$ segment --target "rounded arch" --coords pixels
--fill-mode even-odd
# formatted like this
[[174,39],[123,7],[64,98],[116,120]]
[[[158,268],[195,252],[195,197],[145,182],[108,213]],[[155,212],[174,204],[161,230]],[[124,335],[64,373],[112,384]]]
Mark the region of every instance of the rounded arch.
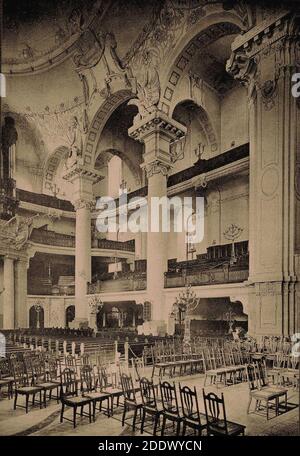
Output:
[[102,104],[95,115],[92,121],[89,129],[84,147],[83,155],[84,163],[94,166],[96,157],[97,146],[102,132],[105,126],[107,121],[112,114],[121,104],[130,99],[136,97],[131,90],[125,89],[117,92],[108,97]]
[[53,152],[47,160],[45,166],[44,171],[43,186],[43,190],[53,192],[53,188],[55,177],[56,174],[59,166],[62,160],[67,157],[68,153],[69,152],[67,147],[65,146],[60,146]]
[[204,108],[198,103],[197,103],[195,99],[190,98],[186,98],[181,101],[174,106],[171,113],[171,117],[175,118],[176,108],[181,106],[186,107],[193,108],[197,110],[197,117],[200,123],[205,137],[208,145],[210,145],[211,152],[215,153],[219,148],[219,143],[218,134],[216,129],[213,124],[213,123],[210,119],[210,117]]
[[202,22],[195,25],[185,34],[171,54],[164,66],[170,68],[166,75],[162,80],[161,89],[162,94],[160,104],[162,111],[169,115],[172,109],[178,88],[182,79],[188,72],[190,64],[198,51],[208,46],[217,40],[228,35],[238,34],[245,28],[240,17],[230,12],[225,12],[212,15],[203,18]]
[[136,182],[137,185],[142,185],[140,168],[136,166],[135,165],[129,157],[123,152],[117,149],[110,148],[99,152],[95,157],[95,165],[97,161],[102,154],[110,154],[113,156],[118,156],[125,163],[132,173]]

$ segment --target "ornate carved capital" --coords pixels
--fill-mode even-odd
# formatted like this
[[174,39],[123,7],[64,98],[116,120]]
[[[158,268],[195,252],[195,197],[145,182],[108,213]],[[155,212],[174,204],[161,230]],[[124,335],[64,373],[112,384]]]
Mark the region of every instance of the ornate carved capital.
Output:
[[73,202],[74,207],[76,211],[83,208],[89,209],[91,211],[95,209],[95,204],[96,204],[94,200],[89,200],[85,199],[81,198],[83,199],[79,199]]
[[145,169],[146,173],[148,179],[154,175],[160,173],[164,176],[168,176],[171,166],[166,163],[163,162],[158,160],[156,160],[150,163],[146,163],[141,165],[142,168]]
[[186,133],[186,127],[177,122],[173,119],[171,119],[164,113],[157,109],[141,120],[135,122],[133,126],[127,131],[130,137],[141,142],[145,141],[146,137],[152,134],[158,134],[162,135],[166,138],[171,142],[175,141],[183,137]]

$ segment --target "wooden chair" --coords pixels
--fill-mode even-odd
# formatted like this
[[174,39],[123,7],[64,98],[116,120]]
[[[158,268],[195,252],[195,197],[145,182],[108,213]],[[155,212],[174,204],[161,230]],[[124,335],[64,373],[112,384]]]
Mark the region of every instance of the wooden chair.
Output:
[[204,401],[205,411],[207,426],[207,435],[222,435],[229,436],[244,435],[245,431],[245,426],[234,422],[228,421],[226,415],[224,397],[223,392],[219,398],[215,393],[210,393],[206,394],[203,388],[203,397]]
[[154,422],[153,435],[156,436],[157,430],[158,425],[160,417],[163,411],[161,404],[158,403],[156,395],[156,388],[152,381],[145,377],[140,378],[140,389],[143,406],[142,411],[141,429],[141,433],[143,433],[145,427],[145,423],[147,414],[150,415]]
[[60,382],[54,381],[51,380],[48,373],[46,372],[44,362],[36,360],[32,365],[33,371],[33,383],[38,387],[42,388],[43,394],[43,398],[44,408],[47,404],[47,392],[49,402],[52,398],[52,392],[56,390],[56,394],[55,398],[59,404],[60,392],[61,387]]
[[99,403],[99,412],[103,410],[102,403],[107,400],[107,406],[104,410],[110,417],[110,397],[111,397],[109,393],[105,393],[100,391],[100,384],[97,389],[97,383],[93,374],[93,369],[87,364],[82,367],[80,372],[81,382],[81,388],[82,396],[91,399],[93,403],[93,419],[95,422],[95,416],[97,408],[97,404]]
[[119,407],[120,403],[120,399],[123,395],[123,390],[117,386],[114,385],[109,379],[108,373],[106,368],[107,367],[103,366],[101,367],[97,367],[97,383],[99,387],[101,392],[106,393],[110,395],[111,401],[110,415],[112,416],[114,412],[114,408],[115,400],[116,398],[116,406]]
[[202,436],[202,430],[206,428],[206,416],[199,412],[198,398],[197,397],[196,388],[192,389],[187,386],[181,386],[179,382],[179,389],[181,401],[183,420],[183,426],[182,435],[185,435],[187,426],[188,427],[199,433],[197,434]]
[[7,390],[7,395],[8,399],[9,399],[13,397],[13,390],[14,378],[11,371],[8,359],[6,358],[2,358],[4,359],[0,359],[0,394],[1,396],[1,391],[3,387],[5,388],[6,386]]
[[124,409],[122,419],[122,426],[124,426],[126,421],[126,416],[128,411],[133,409],[134,411],[132,425],[133,432],[135,429],[136,425],[137,413],[140,412],[140,419],[141,417],[141,412],[143,405],[143,403],[141,399],[137,397],[136,393],[136,389],[133,384],[132,377],[122,373],[121,376],[121,384],[123,392],[124,398]]
[[175,384],[171,385],[169,382],[165,381],[159,384],[160,388],[162,404],[163,408],[163,417],[161,433],[162,437],[164,435],[166,428],[166,423],[168,420],[172,422],[173,428],[176,422],[176,436],[180,436],[180,428],[183,417],[180,414]]
[[[65,388],[65,390],[61,397],[61,402],[62,406],[61,410],[60,421],[62,423],[64,419],[73,423],[73,427],[76,428],[76,419],[77,415],[88,417],[91,424],[92,420],[92,398],[81,396],[83,395],[78,396],[78,381],[76,380],[75,373],[72,369],[66,367],[62,373],[62,382]],[[73,419],[71,420],[68,418],[64,417],[64,412],[66,406],[73,409]],[[84,412],[84,407],[88,405],[88,413]],[[77,412],[77,410],[80,406],[80,413]]]
[[[42,388],[38,386],[34,386],[32,383],[32,379],[29,378],[24,363],[19,361],[14,364],[14,390],[15,394],[14,403],[14,411],[17,407],[24,408],[28,414],[29,404],[29,399],[32,398],[32,406],[35,406],[35,401],[36,395],[39,395],[39,405],[41,409],[43,404],[42,397]],[[17,404],[18,396],[25,396],[25,406]]]
[[275,415],[278,416],[279,412],[279,401],[280,397],[284,396],[285,406],[287,410],[287,389],[276,387],[270,387],[266,381],[265,368],[262,364],[250,364],[246,366],[246,370],[249,388],[249,400],[247,410],[247,412],[249,415],[251,403],[254,398],[256,402],[254,411],[256,412],[260,410],[262,401],[265,405],[266,409],[266,416],[269,420],[269,408],[274,407],[275,411]]
[[294,356],[291,354],[287,356],[287,365],[285,368],[281,369],[279,376],[279,381],[281,385],[290,385],[290,383],[293,387],[295,391],[296,390],[299,384],[299,358],[298,356]]

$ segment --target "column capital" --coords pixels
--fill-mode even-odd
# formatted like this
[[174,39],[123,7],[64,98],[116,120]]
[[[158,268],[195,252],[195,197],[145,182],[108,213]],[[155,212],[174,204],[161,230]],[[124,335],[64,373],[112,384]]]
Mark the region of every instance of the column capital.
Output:
[[181,138],[185,135],[187,130],[185,126],[182,125],[178,122],[166,115],[163,111],[157,109],[151,113],[143,118],[135,121],[133,126],[129,128],[128,133],[130,137],[143,143],[149,135],[158,134],[162,135],[166,138],[168,138],[169,142],[173,142]]
[[76,211],[80,209],[85,208],[89,209],[91,211],[95,209],[95,205],[96,203],[94,199],[87,199],[81,198],[74,201],[73,202],[74,207]]
[[72,203],[77,211],[80,208],[86,207],[92,210],[95,204],[94,200],[93,191],[93,184],[98,182],[104,178],[101,173],[91,167],[74,163],[71,167],[67,169],[66,173],[64,174],[63,178],[73,184],[73,188]]
[[85,181],[90,182],[93,184],[98,182],[105,178],[104,177],[99,171],[98,171],[92,168],[85,165],[81,165],[77,163],[75,163],[69,168],[68,168],[63,177],[63,178],[72,183],[79,179]]
[[158,160],[154,160],[154,161],[147,163],[142,163],[141,168],[145,170],[148,179],[154,175],[156,174],[160,174],[160,173],[164,176],[168,176],[169,172],[171,168],[170,164],[167,162],[162,161]]

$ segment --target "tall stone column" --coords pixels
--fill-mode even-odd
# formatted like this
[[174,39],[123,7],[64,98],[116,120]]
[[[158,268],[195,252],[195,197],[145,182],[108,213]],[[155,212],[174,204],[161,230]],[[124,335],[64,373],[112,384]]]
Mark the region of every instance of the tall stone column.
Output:
[[91,209],[95,206],[92,185],[102,179],[100,173],[90,168],[75,163],[67,172],[63,177],[73,184],[73,202],[76,212],[75,252],[75,319],[73,325],[77,327],[88,324],[88,316],[89,312],[87,300],[87,283],[91,281]]
[[297,118],[300,109],[292,95],[292,74],[297,71],[297,61],[299,65],[299,49],[297,45],[299,29],[299,20],[290,13],[278,13],[235,40],[232,47],[233,54],[227,64],[227,70],[237,79],[243,82],[248,88],[250,147],[250,214],[249,245],[250,257],[249,284],[254,288],[249,305],[249,312],[253,313],[251,332],[255,334],[293,334],[296,329],[296,315],[299,310],[296,305],[295,296],[296,275],[300,272],[295,270],[295,256],[300,247],[299,225],[299,198],[297,198],[297,168],[295,164],[299,147],[299,132],[297,137]]
[[3,295],[3,329],[14,329],[15,325],[15,310],[14,287],[14,259],[7,256],[4,259],[4,263],[3,286],[4,290]]
[[163,112],[157,110],[136,122],[129,130],[129,135],[144,144],[144,162],[142,166],[145,169],[148,180],[148,222],[147,245],[147,290],[148,298],[152,305],[152,317],[153,331],[158,328],[162,328],[166,326],[166,322],[162,321],[164,317],[163,291],[164,287],[164,274],[167,270],[167,253],[168,233],[163,232],[161,228],[161,213],[158,232],[154,232],[151,228],[150,224],[151,218],[151,201],[153,197],[167,197],[167,177],[171,168],[170,151],[170,144],[184,135],[187,129],[174,120],[167,117]]
[[28,261],[26,260],[20,259],[15,262],[15,324],[16,328],[24,328],[28,327],[27,320],[28,322],[27,309],[27,275]]

